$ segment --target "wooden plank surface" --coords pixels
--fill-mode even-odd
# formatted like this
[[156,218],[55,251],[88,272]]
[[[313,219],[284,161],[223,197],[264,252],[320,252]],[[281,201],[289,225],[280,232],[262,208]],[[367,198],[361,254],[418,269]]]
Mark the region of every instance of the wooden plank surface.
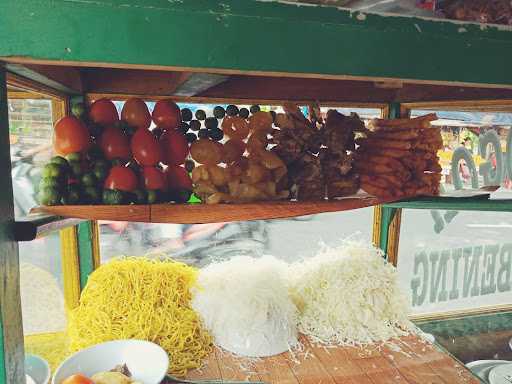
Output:
[[191,371],[187,377],[198,379],[249,380],[268,383],[301,384],[456,384],[460,383],[471,384],[479,383],[463,365],[436,347],[414,334],[393,340],[384,344],[361,348],[357,347],[338,347],[315,345],[301,337],[302,350],[286,353],[267,358],[255,359],[237,357],[227,352],[218,349],[213,352],[206,364],[200,371]]
[[[127,65],[157,69],[188,69],[210,73],[249,73],[282,76],[377,79],[381,81],[395,79],[436,83],[512,85],[509,64],[512,57],[512,32],[504,26],[487,25],[484,29],[478,24],[371,14],[329,7],[292,5],[274,1],[257,2],[249,0],[196,1],[126,0],[122,1],[4,0],[0,2],[0,13],[6,21],[0,24],[0,57],[9,62],[54,63],[58,65],[119,66]],[[249,45],[256,35],[259,41],[270,42],[261,50]],[[310,50],[304,47],[313,47],[322,53],[322,60],[312,60]],[[33,36],[56,36],[36,43]],[[438,64],[441,56],[444,65]],[[410,65],[413,56],[415,65]]]
[[340,200],[296,202],[288,201],[209,205],[201,204],[168,204],[146,205],[99,205],[95,206],[81,205],[55,206],[43,206],[34,208],[31,212],[36,213],[44,212],[65,217],[70,217],[94,220],[111,220],[141,222],[190,224],[223,222],[285,218],[314,214],[349,210],[372,206],[391,201],[376,198],[372,196],[363,194],[353,198],[345,198]]
[[94,206],[86,205],[68,205],[66,206],[44,206],[33,208],[30,213],[47,213],[54,214],[59,216],[95,220],[131,221],[136,222],[150,222],[150,205],[98,205]]
[[0,169],[4,177],[0,191],[0,384],[9,383],[24,383],[24,349],[19,274],[19,262],[18,245],[14,240],[12,224],[14,220],[14,207],[11,174],[11,164],[9,146],[9,134],[6,77],[5,69],[0,66],[0,149]]

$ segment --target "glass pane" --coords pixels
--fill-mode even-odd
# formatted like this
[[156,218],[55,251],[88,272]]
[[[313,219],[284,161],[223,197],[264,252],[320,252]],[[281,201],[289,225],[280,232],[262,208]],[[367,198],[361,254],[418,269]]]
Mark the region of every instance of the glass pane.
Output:
[[440,119],[432,123],[441,127],[444,147],[438,152],[444,175],[442,181],[445,191],[464,188],[475,188],[492,185],[500,185],[508,191],[512,186],[511,177],[512,169],[511,165],[512,153],[507,147],[507,143],[511,142],[512,112],[486,112],[455,110],[411,110],[411,116],[414,117],[435,112]]
[[190,225],[130,223],[124,222],[100,222],[100,232],[101,262],[103,263],[114,257],[122,255],[142,255],[150,253],[161,253],[188,264],[202,267],[214,260],[225,259],[238,255],[254,255],[271,254],[283,260],[292,261],[313,255],[322,244],[333,245],[339,244],[341,240],[349,238],[370,242],[372,235],[373,208],[365,208],[353,211],[312,215],[291,219]]
[[512,275],[512,218],[509,213],[412,210],[404,210],[402,220],[398,264],[399,276],[404,288],[411,293],[412,314],[440,313],[456,310],[465,310],[506,304],[511,305]]
[[[293,260],[313,254],[319,247],[321,243],[336,244],[342,239],[353,236],[366,241],[371,241],[373,209],[369,208],[349,212],[320,214],[299,218],[283,220],[254,221],[197,225],[150,224],[123,222],[100,222],[100,231],[101,257],[103,262],[120,255],[139,255],[160,252],[196,266],[204,266],[212,260],[228,258],[232,255],[269,253],[287,260]],[[344,114],[357,113],[364,121],[381,116],[381,108],[346,108],[341,106],[334,108]],[[215,104],[193,104],[177,103],[181,109],[188,108],[194,113],[199,109],[203,109],[208,117],[212,115]],[[283,112],[281,106],[260,106],[261,110]],[[114,102],[120,114],[124,104],[123,100]],[[155,102],[147,101],[149,111],[153,110]],[[321,107],[321,113],[325,115],[331,107]],[[303,113],[307,113],[307,107],[302,107]],[[251,105],[238,105],[248,109]]]
[[[52,99],[26,99],[10,98],[8,102],[11,150],[12,172],[15,212],[16,218],[26,215],[37,203],[38,186],[41,176],[41,167],[52,157],[52,134],[53,130]],[[23,326],[25,335],[30,335],[64,330],[66,326],[61,266],[60,243],[58,232],[49,236],[29,242],[19,243],[21,297],[22,301]]]

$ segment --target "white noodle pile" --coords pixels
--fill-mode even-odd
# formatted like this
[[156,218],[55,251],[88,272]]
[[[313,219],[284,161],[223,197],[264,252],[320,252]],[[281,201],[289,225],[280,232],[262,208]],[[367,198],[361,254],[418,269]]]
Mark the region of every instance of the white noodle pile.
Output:
[[257,258],[239,256],[226,261],[209,265],[200,271],[196,288],[193,293],[192,307],[200,314],[206,327],[213,336],[215,344],[231,352],[244,356],[259,357],[275,355],[288,350],[297,344],[297,310],[288,294],[286,282],[286,274],[287,264],[271,256]]
[[407,334],[411,326],[407,318],[409,307],[407,298],[400,289],[396,269],[384,260],[380,251],[373,247],[357,243],[347,243],[342,246],[334,248],[325,247],[314,257],[290,266],[289,277],[291,295],[299,311],[299,331],[307,335],[315,341],[326,344],[349,345],[360,345],[387,340],[391,338]]

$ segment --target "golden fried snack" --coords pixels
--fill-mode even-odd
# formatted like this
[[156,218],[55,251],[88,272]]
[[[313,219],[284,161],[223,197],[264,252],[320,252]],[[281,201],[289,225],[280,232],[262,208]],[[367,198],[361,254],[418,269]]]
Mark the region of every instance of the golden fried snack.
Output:
[[200,165],[195,167],[192,171],[191,177],[194,184],[198,183],[202,181],[208,181],[209,179],[209,173],[206,165]]
[[372,163],[376,164],[374,165],[383,164],[388,165],[394,169],[399,170],[405,170],[404,166],[399,160],[394,158],[375,155],[374,156],[370,156],[361,158],[360,161],[366,161]]
[[384,179],[378,176],[361,175],[360,178],[361,182],[363,185],[367,184],[371,184],[377,187],[384,189],[393,189],[393,187]]
[[378,131],[368,135],[368,137],[373,139],[396,140],[410,141],[418,138],[420,134],[417,130],[402,130],[397,132],[391,131]]
[[442,176],[440,173],[432,173],[426,172],[421,175],[421,176],[419,180],[423,183],[424,183],[430,186],[433,185],[437,185],[440,183]]
[[413,128],[418,129],[423,129],[430,128],[431,124],[429,122],[437,120],[437,116],[434,114],[429,114],[422,116],[411,119],[407,118],[393,119],[374,119],[370,121],[369,126],[372,129],[376,131],[381,130],[394,130],[409,129]]
[[222,192],[215,192],[206,198],[206,204],[218,204],[222,202],[232,202],[233,200],[229,194]]
[[368,162],[359,162],[354,165],[355,169],[364,174],[371,173],[393,173],[394,169],[390,166],[385,164],[375,164]]
[[425,171],[433,172],[434,173],[438,173],[442,172],[442,168],[440,164],[438,163],[429,163],[425,169]]
[[223,160],[226,164],[230,164],[239,161],[242,157],[245,150],[245,144],[242,140],[234,139],[230,139],[224,144],[223,149]]
[[382,148],[374,148],[366,147],[364,148],[360,147],[357,152],[361,154],[361,156],[369,156],[373,155],[385,157],[401,159],[411,155],[411,151],[407,150],[392,149]]
[[201,164],[215,165],[221,162],[223,158],[223,147],[221,143],[215,142],[211,140],[202,138],[196,141],[191,145],[190,151],[192,158],[196,161]]
[[375,139],[372,138],[368,139],[357,139],[355,143],[362,147],[381,148],[393,149],[404,150],[408,150],[412,148],[412,143],[408,141],[394,140],[387,140]]
[[377,186],[372,183],[365,181],[361,180],[361,189],[374,196],[382,198],[390,198],[394,197],[394,192],[388,188],[384,188]]
[[240,117],[236,116],[235,117],[229,116],[224,117],[221,127],[222,126],[223,133],[231,139],[243,140],[248,136],[249,132],[249,123],[244,119]]
[[253,155],[257,153],[257,152],[264,151],[266,148],[268,144],[267,133],[264,131],[253,131],[247,142],[247,149],[249,153]]
[[415,144],[414,148],[416,149],[433,152],[437,152],[438,150],[442,148],[442,142],[438,143],[428,142],[424,142],[426,143],[419,143]]
[[402,188],[403,184],[403,182],[399,177],[392,174],[383,174],[378,176],[384,180],[391,186],[398,189]]
[[218,166],[208,166],[209,179],[213,184],[213,185],[217,187],[221,187],[226,186],[229,180],[229,172],[226,168]]
[[284,163],[274,152],[268,151],[261,151],[258,155],[259,160],[262,165],[266,168],[272,170],[279,168],[283,168],[286,170],[285,164]]
[[260,111],[255,113],[249,117],[249,128],[251,132],[258,131],[263,131],[269,134],[273,130],[272,126],[273,120],[272,115],[268,112]]

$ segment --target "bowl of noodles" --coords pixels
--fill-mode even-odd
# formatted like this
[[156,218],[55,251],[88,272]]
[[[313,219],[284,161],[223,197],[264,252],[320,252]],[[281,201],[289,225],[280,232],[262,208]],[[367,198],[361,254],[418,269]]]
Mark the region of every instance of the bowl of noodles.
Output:
[[123,373],[127,378],[126,383],[149,384],[160,384],[165,377],[169,367],[169,358],[164,349],[154,343],[141,340],[114,340],[89,347],[78,352],[66,359],[57,369],[52,380],[52,384],[64,384],[66,380],[74,375],[82,375],[96,382],[95,377],[107,377],[113,372]]

